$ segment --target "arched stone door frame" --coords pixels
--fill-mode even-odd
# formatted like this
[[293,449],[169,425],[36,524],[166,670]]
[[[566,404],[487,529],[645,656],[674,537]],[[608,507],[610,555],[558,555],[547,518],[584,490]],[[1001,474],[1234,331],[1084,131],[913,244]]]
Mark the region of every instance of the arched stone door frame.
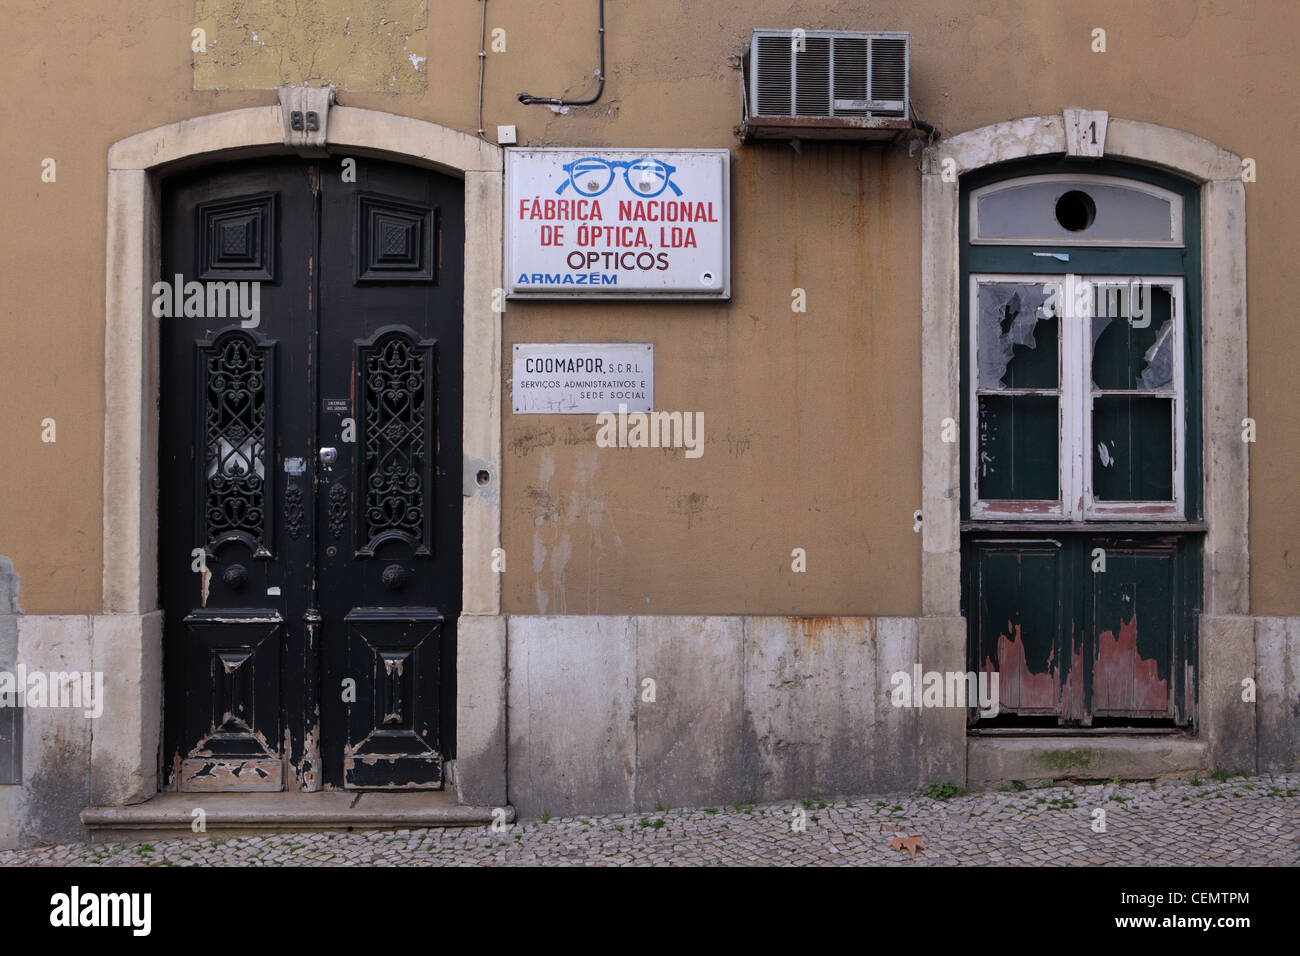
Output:
[[[145,131],[115,143],[108,152],[106,275],[103,566],[102,612],[95,629],[96,668],[105,671],[107,693],[116,693],[112,732],[94,734],[91,752],[91,800],[97,807],[138,803],[157,793],[162,700],[162,623],[158,590],[158,320],[151,314],[150,291],[160,271],[159,189],[163,177],[181,169],[246,157],[291,154],[279,105],[214,113]],[[464,357],[463,447],[465,452],[462,613],[458,627],[458,758],[452,773],[462,803],[505,804],[505,633],[499,576],[491,570],[493,549],[500,546],[500,365],[503,226],[501,148],[480,138],[432,123],[379,111],[337,106],[329,110],[326,145],[331,152],[360,157],[368,155],[435,169],[463,180],[465,192]]]
[[[1241,420],[1248,415],[1245,196],[1241,157],[1191,133],[1111,116],[1106,125],[1103,156],[1166,169],[1199,185],[1201,201],[1204,513],[1208,528],[1203,551],[1203,609],[1200,621],[1199,735],[1208,747],[1209,765],[1254,770],[1255,755],[1254,706],[1241,706],[1241,679],[1256,674],[1249,586],[1248,445],[1241,440]],[[928,668],[965,670],[965,631],[960,614],[960,444],[941,440],[944,419],[959,417],[960,322],[959,205],[961,175],[1006,161],[1068,154],[1066,115],[1050,115],[1017,119],[960,133],[925,150],[922,171],[922,490],[923,496],[922,615],[935,620],[921,627],[921,655]],[[954,773],[966,758],[953,747],[931,762]]]

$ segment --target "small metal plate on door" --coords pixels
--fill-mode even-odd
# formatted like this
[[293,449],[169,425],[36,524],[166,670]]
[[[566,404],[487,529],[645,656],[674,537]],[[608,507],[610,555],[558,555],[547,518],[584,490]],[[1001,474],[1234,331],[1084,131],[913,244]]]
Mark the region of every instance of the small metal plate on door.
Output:
[[323,410],[328,413],[338,413],[347,414],[349,409],[349,399],[323,399]]
[[284,459],[284,470],[287,475],[300,475],[306,472],[306,462],[305,458],[297,457],[293,457]]

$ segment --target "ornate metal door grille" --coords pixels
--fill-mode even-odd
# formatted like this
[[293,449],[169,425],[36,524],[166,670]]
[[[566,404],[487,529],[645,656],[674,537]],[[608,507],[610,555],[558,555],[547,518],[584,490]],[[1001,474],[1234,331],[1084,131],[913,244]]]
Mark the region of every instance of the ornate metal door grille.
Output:
[[364,405],[360,486],[364,495],[359,512],[361,555],[372,555],[385,540],[400,540],[412,546],[416,555],[429,554],[432,530],[427,503],[433,492],[429,450],[432,443],[429,398],[434,392],[432,377],[434,363],[432,343],[420,343],[406,330],[383,331],[370,342],[358,344],[358,391]]
[[271,445],[271,388],[274,347],[270,344],[258,344],[248,332],[227,332],[200,349],[202,371],[198,377],[202,390],[204,466],[201,471],[199,536],[211,554],[223,541],[241,541],[260,557],[271,554],[271,503],[267,494],[267,450]]

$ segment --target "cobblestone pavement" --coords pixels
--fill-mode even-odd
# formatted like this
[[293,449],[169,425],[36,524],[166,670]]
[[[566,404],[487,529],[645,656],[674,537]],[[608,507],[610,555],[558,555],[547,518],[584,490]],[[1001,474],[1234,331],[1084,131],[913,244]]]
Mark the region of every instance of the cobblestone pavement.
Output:
[[[0,851],[0,866],[87,864],[109,866],[168,865],[276,866],[281,865],[871,865],[902,866],[971,865],[1297,865],[1300,861],[1300,773],[1206,780],[1067,786],[935,798],[917,793],[698,809],[667,809],[637,814],[525,820],[498,833],[486,827],[357,832],[277,833],[254,837],[211,837],[150,843],[48,846],[22,851]],[[893,838],[917,836],[925,843],[912,858],[906,849],[891,849]],[[806,830],[796,831],[801,811]]]

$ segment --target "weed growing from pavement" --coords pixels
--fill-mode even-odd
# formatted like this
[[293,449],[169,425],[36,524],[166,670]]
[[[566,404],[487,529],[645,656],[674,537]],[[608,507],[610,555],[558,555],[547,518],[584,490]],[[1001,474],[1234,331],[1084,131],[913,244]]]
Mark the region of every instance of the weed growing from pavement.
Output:
[[955,785],[949,781],[942,781],[929,783],[921,792],[926,797],[944,802],[952,798],[968,795],[968,791]]

